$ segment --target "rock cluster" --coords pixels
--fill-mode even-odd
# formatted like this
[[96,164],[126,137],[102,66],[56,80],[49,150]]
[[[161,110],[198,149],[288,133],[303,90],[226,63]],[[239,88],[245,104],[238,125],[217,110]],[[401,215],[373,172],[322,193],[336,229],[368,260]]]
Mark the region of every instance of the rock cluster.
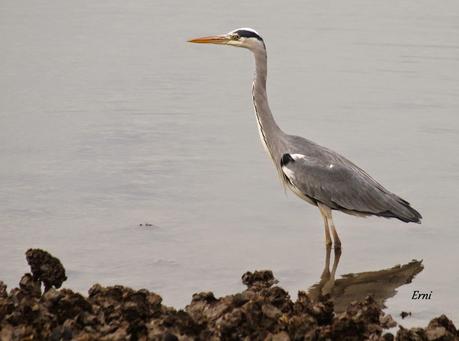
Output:
[[39,249],[30,249],[26,251],[26,259],[31,269],[32,275],[34,280],[38,281],[43,283],[45,292],[49,290],[51,287],[60,288],[63,282],[67,279],[64,268],[60,260],[54,257],[46,251]]
[[343,313],[335,314],[332,303],[326,296],[314,304],[305,292],[300,291],[296,300],[292,301],[288,293],[279,286],[271,271],[246,272],[241,279],[248,289],[236,294],[217,298],[210,292],[194,293],[191,303],[183,310],[178,310],[162,305],[161,296],[144,289],[136,290],[121,286],[103,287],[98,284],[91,286],[87,298],[68,289],[58,289],[65,279],[65,271],[60,262],[43,250],[32,249],[27,251],[27,259],[31,267],[32,274],[26,274],[20,279],[19,287],[7,292],[5,285],[0,281],[0,340],[75,340],[79,341],[104,340],[261,340],[283,341],[292,340],[459,340],[459,334],[452,322],[443,315],[431,321],[427,328],[399,329],[396,336],[383,331],[396,325],[390,316],[385,314],[372,297],[368,297],[362,302],[351,303]]

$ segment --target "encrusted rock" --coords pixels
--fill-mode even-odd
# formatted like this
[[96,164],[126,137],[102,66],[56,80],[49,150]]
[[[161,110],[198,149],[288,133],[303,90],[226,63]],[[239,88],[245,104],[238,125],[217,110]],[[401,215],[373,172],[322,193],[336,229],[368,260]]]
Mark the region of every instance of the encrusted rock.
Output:
[[[20,279],[19,287],[7,292],[6,287],[0,280],[0,340],[68,340],[85,341],[100,340],[104,341],[145,340],[171,341],[206,340],[261,340],[278,341],[301,340],[376,340],[380,341],[407,340],[459,340],[458,331],[452,322],[444,315],[432,320],[426,328],[399,329],[396,336],[383,330],[396,326],[391,316],[384,313],[374,299],[369,296],[362,302],[352,302],[343,313],[335,314],[330,296],[323,296],[313,302],[305,292],[299,291],[297,301],[292,301],[290,295],[283,289],[275,285],[277,281],[271,271],[248,272],[241,277],[247,289],[237,294],[216,298],[211,291],[194,294],[191,302],[183,311],[163,306],[161,296],[144,289],[136,290],[119,285],[107,287],[96,284],[91,287],[87,298],[68,289],[57,289],[65,278],[65,271],[58,259],[41,250],[29,250],[26,255],[34,275],[26,274]],[[41,282],[45,283],[45,293],[41,292]]]
[[63,282],[67,279],[64,268],[59,259],[55,258],[47,252],[43,250],[39,249],[29,249],[26,253],[26,258],[27,262],[31,268],[32,275],[34,280],[42,282],[44,284],[45,292],[49,290],[51,287],[60,288]]
[[34,280],[32,275],[28,273],[24,275],[23,276],[20,281],[19,284],[20,289],[27,295],[40,298],[41,294],[41,287],[40,282]]
[[0,281],[0,298],[6,298],[8,296],[7,292],[7,288],[6,283],[5,285],[3,281]]
[[260,271],[257,271],[253,272],[253,273],[249,271],[242,275],[242,283],[249,287],[249,288],[253,286],[268,287],[278,283],[278,282],[274,277],[272,271],[268,270],[264,270]]

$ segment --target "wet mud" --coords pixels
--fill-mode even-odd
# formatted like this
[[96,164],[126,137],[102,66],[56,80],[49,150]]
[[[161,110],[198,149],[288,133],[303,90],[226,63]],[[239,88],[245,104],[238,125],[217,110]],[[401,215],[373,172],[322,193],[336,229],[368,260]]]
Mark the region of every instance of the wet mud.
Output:
[[[434,319],[425,327],[406,329],[401,326],[393,333],[396,322],[382,310],[380,302],[371,295],[360,300],[341,302],[339,311],[335,310],[332,292],[323,295],[317,288],[310,293],[299,291],[297,300],[292,300],[288,292],[277,285],[277,281],[270,270],[247,272],[242,276],[242,282],[248,287],[243,292],[217,298],[210,292],[195,293],[189,304],[182,311],[163,305],[160,295],[144,289],[136,290],[119,285],[106,287],[96,284],[90,287],[87,297],[68,289],[58,289],[66,279],[65,270],[60,261],[45,251],[31,248],[26,254],[27,261],[31,267],[31,273],[23,274],[18,287],[10,290],[0,280],[0,340],[169,340],[325,340],[459,340],[459,333],[452,321],[443,315]],[[393,268],[391,278],[399,278],[400,268]],[[371,278],[375,273],[365,273],[361,278]],[[413,263],[409,267],[409,273],[414,273]]]

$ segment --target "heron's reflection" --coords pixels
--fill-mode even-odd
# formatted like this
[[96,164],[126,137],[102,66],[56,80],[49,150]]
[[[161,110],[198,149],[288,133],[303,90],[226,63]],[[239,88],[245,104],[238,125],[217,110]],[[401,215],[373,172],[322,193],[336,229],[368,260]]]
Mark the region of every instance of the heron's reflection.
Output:
[[422,261],[413,260],[407,264],[401,265],[396,265],[390,268],[380,270],[348,274],[344,275],[340,278],[335,280],[335,276],[341,255],[341,249],[335,249],[334,254],[333,264],[330,270],[330,264],[331,248],[327,246],[325,257],[325,266],[320,278],[320,281],[309,288],[308,293],[313,300],[319,300],[319,297],[328,294],[334,303],[336,312],[342,312],[350,302],[363,300],[367,295],[372,295],[378,304],[383,308],[385,300],[393,296],[397,293],[396,289],[405,284],[410,283],[417,274],[423,270]]

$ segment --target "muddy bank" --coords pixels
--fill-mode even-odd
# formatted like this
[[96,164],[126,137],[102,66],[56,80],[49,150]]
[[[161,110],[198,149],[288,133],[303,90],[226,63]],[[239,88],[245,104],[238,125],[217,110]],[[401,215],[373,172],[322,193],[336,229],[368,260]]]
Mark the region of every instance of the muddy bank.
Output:
[[8,291],[4,284],[0,281],[0,340],[204,340],[366,340],[459,340],[459,334],[453,323],[444,315],[434,319],[424,328],[403,329],[400,325],[395,335],[385,330],[397,326],[391,316],[384,313],[371,295],[362,301],[349,303],[343,312],[337,313],[329,296],[321,296],[317,302],[313,302],[306,292],[299,292],[297,300],[293,301],[285,290],[279,287],[271,271],[246,272],[242,277],[242,282],[248,287],[244,291],[217,299],[211,292],[202,292],[193,295],[191,302],[183,311],[163,305],[160,296],[145,289],[135,290],[121,286],[103,287],[96,283],[89,289],[87,297],[68,289],[58,289],[66,279],[65,269],[59,260],[43,250],[31,249],[26,252],[26,257],[32,271],[21,278],[18,287]]

